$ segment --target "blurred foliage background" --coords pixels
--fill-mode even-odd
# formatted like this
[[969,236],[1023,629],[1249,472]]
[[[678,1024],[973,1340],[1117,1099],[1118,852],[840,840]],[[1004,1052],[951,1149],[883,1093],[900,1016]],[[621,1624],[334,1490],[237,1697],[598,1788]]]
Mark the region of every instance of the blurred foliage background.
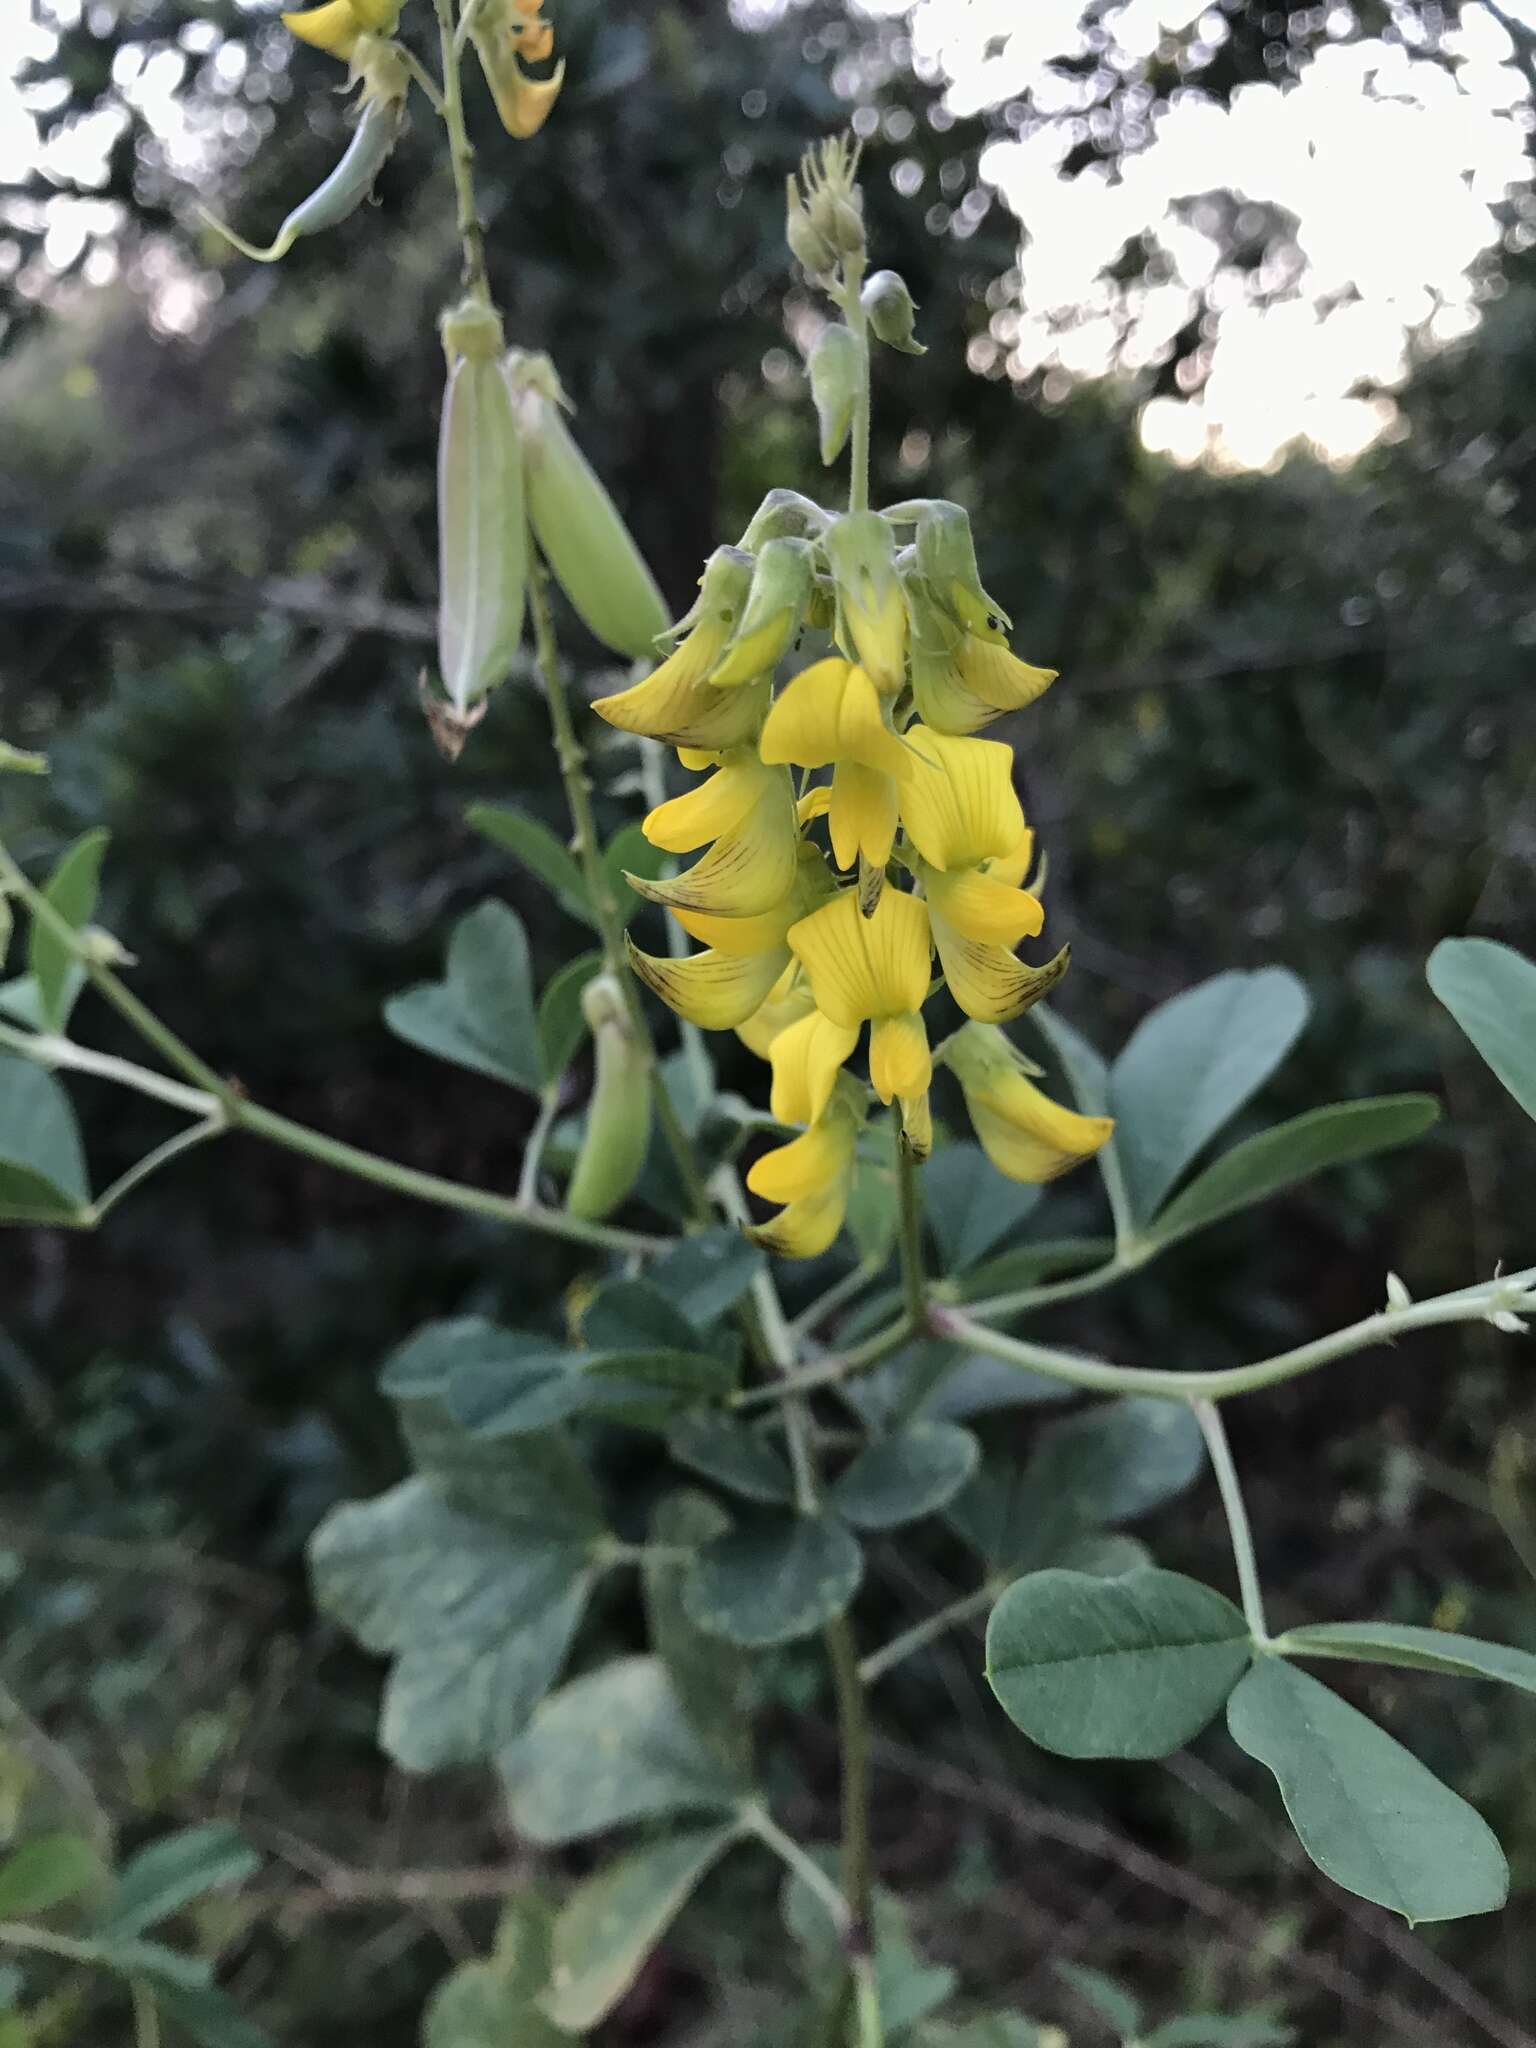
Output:
[[[983,173],[997,143],[1051,135],[1061,180],[1119,181],[1174,104],[1285,92],[1331,47],[1373,39],[1457,80],[1455,0],[1279,10],[1248,0],[1180,18],[1133,57],[1105,0],[1063,10],[1060,60],[960,113],[910,11],[692,0],[553,0],[570,82],[544,134],[509,147],[473,94],[493,279],[518,342],[551,351],[579,407],[579,430],[679,609],[711,544],[738,531],[771,484],[819,484],[799,356],[810,308],[781,246],[783,176],[807,140],[852,120],[867,137],[874,246],[912,285],[928,356],[884,359],[877,399],[878,492],[961,498],[1023,653],[1064,673],[1018,734],[1025,802],[1049,849],[1053,936],[1074,942],[1066,1014],[1111,1049],[1151,1003],[1222,967],[1284,962],[1310,984],[1315,1019],[1266,1106],[1279,1114],[1352,1093],[1430,1085],[1451,1112],[1437,1139],[1228,1225],[1115,1295],[1055,1312],[1047,1333],[1133,1361],[1219,1365],[1279,1347],[1374,1307],[1389,1264],[1425,1293],[1530,1258],[1530,1166],[1489,1078],[1433,1010],[1421,968],[1438,936],[1474,929],[1535,948],[1536,287],[1527,183],[1496,204],[1463,336],[1417,340],[1407,376],[1378,394],[1387,429],[1351,464],[1300,447],[1259,473],[1153,455],[1140,431],[1150,401],[1194,403],[1221,349],[1222,308],[1305,292],[1291,215],[1211,179],[1200,220],[1220,255],[1169,339],[1082,375],[1009,357],[1021,307],[1020,224]],[[328,65],[238,0],[37,0],[43,38],[21,75],[40,140],[98,134],[100,167],[71,184],[48,160],[0,191],[0,731],[53,756],[52,781],[6,787],[6,838],[35,869],[89,823],[113,829],[103,919],[134,951],[148,1001],[262,1101],[423,1166],[511,1185],[525,1109],[388,1037],[381,1001],[435,970],[446,919],[493,889],[517,901],[546,969],[577,948],[577,931],[462,822],[467,802],[490,795],[560,823],[538,695],[506,689],[457,769],[432,751],[414,696],[431,640],[438,310],[457,276],[446,170],[422,113],[380,183],[379,206],[258,272],[198,227],[193,202],[269,224],[325,174],[346,132]],[[246,1144],[195,1154],[90,1238],[12,1233],[0,1251],[0,1698],[20,1800],[99,1803],[127,1843],[182,1819],[233,1813],[273,1863],[248,1918],[220,1930],[235,1991],[292,2048],[412,2043],[423,1996],[527,1867],[477,1776],[408,1782],[373,1747],[377,1671],[310,1613],[301,1544],[327,1505],[395,1477],[400,1457],[372,1379],[383,1353],[428,1314],[536,1312],[579,1268],[561,1252],[397,1202]],[[929,1948],[988,1996],[1101,2039],[1050,1963],[1089,1955],[1159,2000],[1282,2010],[1306,2042],[1532,2042],[1536,1958],[1521,1933],[1536,1875],[1529,1702],[1350,1670],[1342,1681],[1484,1808],[1512,1852],[1517,1901],[1501,1920],[1410,1933],[1288,1860],[1266,1784],[1218,1735],[1161,1768],[1066,1767],[1033,1753],[984,1702],[975,1646],[954,1642],[887,1688],[879,1853]],[[1240,1407],[1232,1419],[1279,1620],[1371,1612],[1536,1644],[1536,1486],[1522,1490],[1536,1410],[1511,1351],[1446,1330]],[[761,1967],[733,1932],[748,1902],[727,1885],[652,1967],[603,2040],[699,2042],[700,1979]],[[795,1818],[826,1834],[836,1791],[814,1657],[784,1653],[771,1680],[812,1785]],[[101,1090],[83,1095],[98,1184],[161,1134],[151,1109]],[[1161,1559],[1224,1582],[1226,1540],[1208,1490],[1154,1532]],[[1168,262],[1150,218],[1098,281],[1127,337]],[[936,1536],[927,1578],[881,1583],[891,1630],[943,1597],[958,1567]],[[634,806],[630,759],[598,753],[609,826]],[[1093,1224],[1087,1176],[1051,1197],[1049,1235]],[[154,75],[178,112],[178,157],[134,90]],[[1517,18],[1504,20],[1525,115],[1534,40]],[[602,663],[567,620],[590,689]]]

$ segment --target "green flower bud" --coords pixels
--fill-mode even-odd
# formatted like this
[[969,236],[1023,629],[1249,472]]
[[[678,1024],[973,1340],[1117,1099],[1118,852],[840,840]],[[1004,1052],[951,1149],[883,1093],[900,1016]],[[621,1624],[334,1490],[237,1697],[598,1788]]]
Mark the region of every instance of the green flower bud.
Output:
[[873,273],[861,292],[860,301],[875,335],[887,345],[913,355],[926,354],[926,346],[916,340],[914,334],[915,306],[904,280],[895,271],[886,269]]
[[908,625],[904,593],[895,566],[895,537],[885,519],[873,511],[844,514],[829,527],[824,544],[836,587],[840,638],[846,652],[863,667],[881,693],[895,695],[905,680]]
[[742,537],[740,546],[750,552],[755,552],[770,539],[781,537],[820,539],[829,524],[829,515],[819,506],[799,492],[778,486],[767,494]]
[[786,537],[766,541],[759,555],[741,621],[719,665],[707,677],[712,686],[723,687],[752,682],[775,667],[801,629],[814,582],[812,546],[806,540]]
[[643,1167],[650,1138],[652,1099],[649,1052],[632,1026],[622,990],[614,976],[606,971],[595,976],[582,991],[581,1008],[594,1037],[595,1077],[582,1144],[566,1195],[567,1213],[589,1220],[602,1220],[628,1197]]
[[996,632],[1000,626],[1010,626],[1012,622],[981,586],[969,518],[961,506],[944,500],[927,500],[896,508],[890,516],[904,524],[903,513],[915,514],[917,569],[937,602],[966,630]]
[[573,608],[597,640],[629,658],[645,658],[668,625],[668,611],[651,572],[601,481],[569,433],[560,412],[565,399],[550,358],[514,350],[507,357],[507,377],[513,392],[522,439],[530,515],[536,539]]
[[847,440],[855,407],[866,373],[864,352],[855,336],[841,323],[826,326],[812,349],[808,365],[811,389],[820,427],[820,454],[824,465],[833,463]]
[[440,431],[438,485],[439,541],[438,657],[451,722],[463,728],[482,699],[510,673],[521,635],[526,579],[526,534],[522,460],[511,394],[500,364],[501,329],[498,317],[481,303],[473,302],[453,308],[442,322],[449,372]]
[[790,174],[786,179],[787,194],[786,238],[792,254],[812,277],[820,277],[834,270],[836,259],[835,251],[814,225],[803,201],[794,175]]

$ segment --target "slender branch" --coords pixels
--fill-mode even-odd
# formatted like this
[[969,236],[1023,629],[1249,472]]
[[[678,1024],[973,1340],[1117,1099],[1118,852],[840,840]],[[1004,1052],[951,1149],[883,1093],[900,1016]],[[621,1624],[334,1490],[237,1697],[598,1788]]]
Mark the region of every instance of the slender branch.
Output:
[[99,1224],[114,1207],[139,1185],[176,1158],[213,1138],[224,1134],[231,1126],[222,1104],[215,1104],[213,1113],[202,1121],[178,1132],[146,1154],[129,1168],[89,1205],[85,1220],[90,1227]]
[[849,1906],[844,1894],[811,1855],[776,1824],[765,1808],[753,1805],[744,1809],[741,1817],[743,1826],[778,1857],[814,1894],[827,1910],[840,1937],[845,1934],[849,1924]]
[[1081,1274],[965,1303],[965,1312],[979,1320],[998,1321],[1059,1302],[1082,1297],[1110,1286],[1148,1262],[1144,1259],[1127,1258],[1119,1252],[1108,1261]]
[[[848,1351],[821,1360],[770,1385],[745,1389],[732,1396],[731,1405],[736,1408],[749,1408],[773,1401],[796,1400],[808,1393],[836,1385],[873,1367],[911,1340],[914,1333],[911,1316],[904,1310],[898,1319]],[[931,1324],[940,1311],[930,1308],[927,1319]]]
[[842,1789],[843,1886],[851,1918],[845,1939],[852,1960],[868,1954],[871,1937],[872,1882],[869,1762],[870,1734],[867,1697],[850,1623],[844,1613],[829,1623],[824,1631],[837,1703]]
[[439,118],[444,118],[446,110],[444,96],[437,83],[416,55],[404,43],[397,46],[408,73],[423,92]]
[[130,1981],[135,2027],[135,2048],[160,2048],[161,2034],[158,2009],[151,1987],[139,1977]]
[[846,258],[839,287],[833,295],[860,350],[860,373],[856,387],[849,439],[850,457],[848,510],[855,512],[868,509],[870,489],[871,395],[871,355],[867,317],[859,298],[865,262],[862,256]]
[[885,1262],[862,1261],[829,1287],[788,1323],[790,1332],[797,1339],[808,1334],[853,1300],[878,1277]]
[[556,1082],[545,1089],[541,1097],[539,1111],[526,1143],[517,1186],[517,1198],[520,1203],[533,1204],[538,1200],[538,1178],[546,1142],[558,1115],[561,1102],[561,1088]]
[[1192,1399],[1190,1404],[1204,1436],[1226,1515],[1237,1572],[1243,1610],[1255,1643],[1262,1646],[1270,1642],[1250,1523],[1225,1428],[1218,1407],[1208,1399]]
[[227,1114],[219,1098],[207,1090],[191,1088],[130,1061],[80,1046],[61,1036],[31,1033],[0,1024],[0,1048],[20,1055],[47,1069],[75,1071],[108,1080],[199,1118],[210,1118],[215,1111]]
[[885,2037],[879,2000],[877,1976],[873,1956],[864,1955],[854,1958],[853,1968],[856,1990],[856,2008],[859,2048],[883,2048]]
[[900,1248],[904,1292],[911,1329],[915,1332],[924,1325],[927,1307],[927,1291],[923,1257],[921,1199],[917,1183],[917,1165],[904,1140],[898,1140],[898,1185],[900,1209]]
[[985,1584],[945,1606],[890,1640],[878,1650],[867,1655],[858,1666],[865,1686],[872,1686],[898,1665],[952,1629],[987,1611],[996,1600],[1007,1582],[1003,1579],[989,1579]]
[[[651,1038],[626,956],[623,924],[602,856],[585,757],[572,716],[547,595],[548,572],[529,529],[529,600],[538,667],[542,678],[573,827],[574,844],[582,869],[607,965],[622,990],[627,1013],[638,1038],[649,1047]],[[660,1075],[652,1049],[652,1083],[657,1118],[696,1221],[713,1221],[713,1212],[693,1148]]]
[[467,291],[489,304],[489,294],[482,224],[478,215],[473,186],[473,151],[468,139],[464,114],[461,77],[452,0],[435,0],[443,71],[441,116],[446,128],[458,210],[458,230],[463,248],[463,280]]

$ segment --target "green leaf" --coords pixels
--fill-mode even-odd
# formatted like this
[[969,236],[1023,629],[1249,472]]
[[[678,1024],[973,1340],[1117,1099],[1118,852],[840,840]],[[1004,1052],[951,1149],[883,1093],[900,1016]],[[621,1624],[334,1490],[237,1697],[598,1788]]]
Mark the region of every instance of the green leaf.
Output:
[[944,1274],[959,1274],[973,1266],[1005,1238],[1020,1229],[1043,1195],[1039,1187],[1012,1182],[996,1172],[979,1145],[967,1142],[948,1146],[934,1154],[922,1172],[924,1211],[937,1246]]
[[1536,1120],[1536,964],[1507,945],[1480,937],[1441,940],[1431,955],[1426,972],[1430,987],[1492,1070],[1528,1116]]
[[1153,1758],[1167,1755],[1189,1741],[1217,1714],[1250,1659],[1252,1645],[1242,1612],[1214,1590],[1177,1574],[1149,1568],[1112,1579],[1052,1568],[1014,1582],[994,1607],[987,1632],[987,1677],[1007,1714],[1033,1741],[1058,1754],[1075,1757]]
[[[71,928],[78,931],[89,923],[96,908],[102,864],[111,835],[104,827],[85,832],[61,857],[43,891],[44,898]],[[34,918],[30,936],[29,969],[37,988],[41,1017],[46,1031],[63,1032],[81,982],[72,975],[73,956],[61,940]]]
[[105,1938],[81,1945],[80,1960],[91,1960],[125,1977],[145,1981],[162,1997],[168,1992],[200,1993],[212,1989],[212,1963],[161,1943],[141,1940]]
[[1293,2028],[1258,2015],[1225,2016],[1212,2014],[1187,2014],[1168,2021],[1144,2037],[1142,2048],[1286,2048],[1297,2039]]
[[508,905],[490,899],[460,919],[450,935],[445,982],[417,985],[386,1002],[384,1019],[395,1035],[429,1053],[537,1095],[542,1086],[541,1050],[533,1004],[532,980],[526,936],[520,921]]
[[1236,1743],[1274,1774],[1302,1846],[1321,1870],[1341,1886],[1401,1914],[1411,1925],[1497,1910],[1508,1895],[1508,1869],[1498,1842],[1479,1814],[1388,1735],[1323,1685],[1275,1656],[1261,1657],[1230,1697],[1228,1725]]
[[100,1882],[104,1874],[100,1857],[88,1841],[72,1833],[60,1831],[38,1836],[24,1843],[0,1864],[0,1918],[8,1919],[42,1914]]
[[120,1941],[133,1938],[210,1891],[241,1883],[261,1869],[260,1860],[237,1828],[226,1822],[214,1822],[177,1831],[143,1848],[121,1867],[112,1897],[97,1924],[103,1940]]
[[763,1253],[736,1229],[723,1229],[686,1236],[670,1251],[648,1264],[651,1285],[662,1292],[690,1322],[702,1330],[741,1301],[766,1263]]
[[857,1527],[874,1532],[891,1529],[917,1520],[945,1506],[973,1477],[979,1462],[979,1446],[973,1434],[951,1422],[918,1422],[890,1435],[874,1438],[839,1476],[829,1495],[832,1508]]
[[834,1517],[757,1512],[697,1552],[685,1581],[684,1600],[689,1616],[699,1628],[749,1649],[790,1641],[810,1633],[843,1612],[858,1590],[864,1567],[859,1543],[845,1525]]
[[180,1986],[161,1983],[156,1988],[155,1996],[162,2009],[200,2048],[272,2048],[272,2036],[241,2012],[234,2002],[216,1986]]
[[517,1994],[494,1963],[473,1962],[460,1966],[437,1984],[423,2014],[422,2048],[512,2048],[568,2048],[568,2037]]
[[1012,1408],[1058,1402],[1072,1397],[1072,1390],[1059,1381],[1013,1365],[986,1353],[959,1354],[952,1366],[920,1403],[916,1412],[928,1419],[959,1421]]
[[598,1834],[628,1823],[685,1811],[734,1811],[744,1795],[745,1781],[726,1767],[687,1717],[669,1672],[658,1657],[619,1657],[560,1689],[538,1708],[526,1730],[504,1748],[498,1761],[515,1827],[538,1844],[559,1844]]
[[1090,1407],[1044,1425],[1037,1434],[1035,1451],[1026,1472],[1026,1485],[1044,1513],[1050,1512],[1079,1526],[1111,1525],[1141,1517],[1184,1491],[1202,1471],[1205,1452],[1197,1421],[1187,1405],[1147,1397],[1129,1396]]
[[1033,2022],[1015,2015],[992,2014],[978,2017],[959,2027],[935,2026],[922,2035],[922,2048],[1041,2048],[1042,2034]]
[[453,1373],[448,1390],[449,1411],[463,1427],[481,1437],[495,1439],[540,1433],[575,1417],[607,1417],[641,1427],[663,1427],[678,1408],[728,1395],[738,1384],[739,1362],[734,1350],[569,1351],[550,1348],[480,1360]]
[[[1077,1109],[1087,1115],[1100,1116],[1109,1112],[1110,1079],[1108,1066],[1089,1041],[1042,1002],[1027,1012],[1028,1021],[1053,1055],[1070,1087]],[[1127,1232],[1133,1219],[1117,1137],[1112,1136],[1095,1156],[1116,1225],[1117,1238]]]
[[738,1836],[730,1827],[687,1832],[637,1848],[576,1888],[558,1917],[553,1932],[551,1985],[542,2002],[546,2013],[566,2032],[585,2032],[604,2019],[631,1986],[645,1960],[709,1870]]
[[691,1551],[722,1533],[730,1525],[719,1507],[700,1493],[680,1492],[664,1498],[653,1515],[642,1577],[651,1647],[665,1665],[687,1719],[735,1781],[746,1782],[752,1775],[751,1666],[744,1652],[696,1628],[683,1605],[683,1587]]
[[656,880],[666,873],[674,858],[669,853],[652,845],[637,822],[622,828],[610,842],[603,855],[603,863],[609,885],[623,924],[628,926],[644,907],[646,900],[639,896],[625,879],[626,871],[647,880]]
[[595,1352],[648,1350],[689,1352],[700,1348],[699,1332],[685,1314],[656,1286],[644,1280],[617,1280],[600,1287],[581,1315],[582,1340]]
[[562,1078],[589,1032],[581,1006],[582,991],[604,963],[599,952],[582,954],[565,965],[550,979],[539,1000],[536,1020],[542,1072],[546,1088],[552,1086]]
[[367,1650],[399,1658],[386,1689],[380,1740],[385,1750],[407,1769],[424,1771],[493,1754],[518,1732],[558,1674],[580,1621],[594,1578],[591,1546],[558,1533],[465,1513],[423,1479],[413,1479],[368,1502],[348,1503],[331,1511],[310,1541],[310,1562],[317,1604],[351,1631]]
[[1324,1623],[1288,1630],[1283,1639],[1284,1654],[1353,1660],[1498,1681],[1536,1695],[1536,1654],[1429,1627],[1366,1621],[1359,1623]]
[[1302,1182],[1320,1172],[1412,1141],[1434,1125],[1440,1113],[1435,1098],[1421,1094],[1407,1094],[1322,1106],[1247,1139],[1216,1160],[1163,1209],[1145,1236],[1162,1247]]
[[1110,1076],[1110,1112],[1117,1118],[1116,1141],[1134,1218],[1148,1223],[1180,1175],[1218,1130],[1260,1089],[1289,1051],[1307,1020],[1309,1004],[1304,986],[1285,969],[1266,969],[1251,973],[1230,970],[1161,1005],[1142,1021],[1115,1063]]
[[466,809],[466,821],[472,828],[503,849],[546,886],[569,915],[595,928],[595,921],[579,860],[544,823],[518,810],[477,802]]
[[734,1493],[763,1504],[788,1504],[794,1500],[794,1482],[786,1462],[772,1444],[744,1423],[706,1412],[684,1416],[672,1425],[667,1438],[668,1452],[680,1464]]
[[1125,2038],[1140,2035],[1143,2022],[1143,2009],[1141,2004],[1108,1975],[1095,1969],[1065,1961],[1057,1961],[1054,1965],[1056,1972],[1098,2016]]
[[63,1223],[76,1221],[89,1204],[89,1192],[79,1130],[68,1095],[52,1075],[25,1058],[0,1055],[0,1222]]
[[1102,1238],[1066,1238],[1025,1243],[977,1266],[958,1280],[955,1292],[957,1300],[968,1301],[1038,1285],[1046,1281],[1089,1270],[1109,1262],[1115,1249],[1113,1240]]

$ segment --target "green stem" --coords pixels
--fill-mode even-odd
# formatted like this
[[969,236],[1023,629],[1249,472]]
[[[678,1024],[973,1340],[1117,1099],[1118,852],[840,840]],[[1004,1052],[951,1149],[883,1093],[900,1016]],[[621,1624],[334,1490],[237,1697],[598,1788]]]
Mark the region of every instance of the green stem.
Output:
[[[572,822],[575,849],[582,868],[606,964],[623,993],[626,1010],[637,1038],[649,1048],[652,1042],[627,959],[623,924],[602,855],[585,756],[575,725],[565,685],[547,593],[548,572],[529,529],[529,601],[537,662],[544,685],[559,764]],[[657,1069],[652,1047],[653,1089],[657,1120],[674,1161],[695,1221],[713,1221],[709,1196],[690,1141]]]
[[448,136],[451,165],[457,200],[458,230],[463,249],[463,282],[468,292],[487,304],[491,303],[485,260],[483,228],[478,215],[473,186],[473,150],[469,143],[463,105],[460,54],[456,41],[453,0],[434,0],[439,32],[443,73],[441,116]]
[[855,1957],[853,1968],[856,1991],[856,2009],[859,2048],[883,2048],[885,2038],[879,2000],[877,1977],[873,1958],[869,1956]]
[[1148,1262],[1143,1258],[1127,1258],[1118,1253],[1111,1260],[1086,1272],[1004,1294],[965,1303],[966,1313],[981,1320],[998,1321],[1055,1303],[1085,1296],[1109,1286]]
[[135,2027],[135,2048],[160,2048],[161,2035],[158,2010],[152,1990],[141,1980],[136,1978],[131,1981],[131,1989]]
[[927,1292],[923,1257],[921,1203],[916,1163],[904,1140],[898,1140],[898,1184],[900,1207],[900,1245],[904,1292],[911,1329],[915,1332],[923,1326],[927,1312]]
[[219,1097],[204,1089],[193,1089],[128,1060],[80,1046],[61,1036],[38,1034],[0,1025],[0,1048],[18,1054],[51,1071],[74,1071],[108,1080],[197,1117],[206,1119],[222,1106]]
[[[812,1392],[836,1385],[873,1367],[911,1340],[914,1330],[910,1314],[904,1309],[901,1317],[860,1344],[789,1375],[772,1384],[745,1389],[732,1396],[731,1405],[738,1409],[758,1406],[771,1401],[797,1401]],[[936,1312],[929,1310],[930,1322]]]
[[538,1177],[546,1142],[558,1115],[561,1101],[561,1089],[558,1083],[546,1088],[541,1096],[539,1111],[526,1143],[518,1180],[517,1199],[524,1204],[536,1204],[538,1197]]
[[176,1158],[228,1130],[230,1122],[222,1104],[216,1104],[213,1113],[199,1123],[178,1132],[138,1160],[89,1205],[85,1221],[88,1227],[99,1224],[114,1207],[138,1186]]
[[872,1882],[869,1765],[870,1734],[867,1697],[851,1626],[846,1615],[839,1615],[823,1631],[832,1671],[838,1716],[842,1785],[843,1890],[851,1915],[845,1940],[852,1960],[868,1955],[871,1937]]
[[804,1310],[790,1321],[789,1328],[793,1336],[798,1338],[809,1333],[854,1299],[878,1278],[884,1263],[861,1262],[831,1285]]
[[1269,1639],[1261,1586],[1249,1519],[1223,1421],[1216,1405],[1208,1399],[1194,1399],[1189,1402],[1204,1436],[1226,1515],[1237,1572],[1243,1610],[1256,1645],[1268,1645]]
[[858,1669],[863,1683],[870,1687],[912,1655],[957,1626],[988,1610],[1000,1595],[1007,1580],[990,1580],[974,1591],[957,1599],[895,1637],[862,1660]]
[[849,1922],[848,1902],[840,1889],[807,1851],[775,1823],[765,1808],[751,1805],[742,1812],[742,1824],[805,1883],[826,1909],[840,1937],[845,1935]]
[[421,90],[440,119],[445,116],[445,104],[443,93],[426,68],[411,50],[403,44],[396,44],[408,73]]
[[870,498],[871,400],[871,355],[867,317],[859,299],[865,260],[860,257],[846,259],[840,288],[836,296],[848,328],[860,348],[860,375],[856,389],[849,437],[850,459],[848,508],[852,512],[868,510]]

